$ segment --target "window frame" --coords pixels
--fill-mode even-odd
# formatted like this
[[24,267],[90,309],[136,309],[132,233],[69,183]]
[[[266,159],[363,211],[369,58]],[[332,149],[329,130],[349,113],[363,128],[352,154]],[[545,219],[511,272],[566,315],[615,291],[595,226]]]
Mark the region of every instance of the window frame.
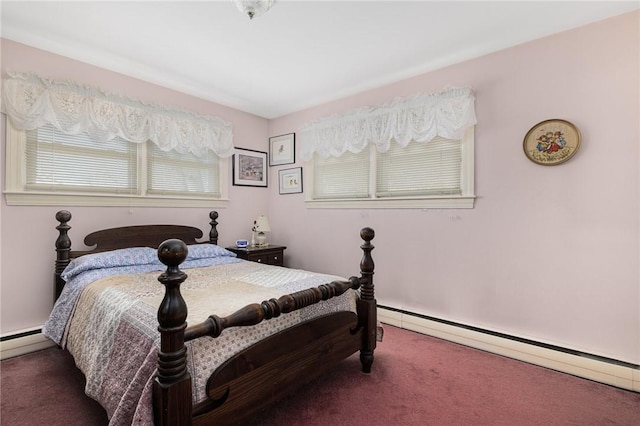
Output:
[[6,123],[5,198],[8,205],[53,206],[63,205],[68,206],[151,207],[196,208],[223,208],[228,206],[229,200],[229,182],[230,158],[219,158],[219,168],[220,198],[171,194],[162,195],[158,194],[147,194],[146,175],[147,171],[146,158],[146,144],[137,144],[138,155],[137,159],[138,175],[140,194],[118,194],[94,192],[26,191],[27,174],[26,157],[26,132],[15,129],[7,118]]
[[[475,125],[466,129],[461,140],[461,156],[462,160],[461,177],[461,195],[455,195],[411,196],[386,198],[376,198],[374,189],[375,181],[375,167],[370,168],[370,197],[365,199],[361,198],[341,199],[314,199],[311,189],[305,193],[305,204],[306,208],[353,209],[377,209],[381,208],[402,209],[446,209],[450,208],[459,209],[473,209],[475,201],[475,166],[474,141]],[[314,165],[314,159],[305,162],[304,175],[304,181],[308,182],[307,187],[313,189]],[[375,163],[377,153],[375,149],[370,149],[369,163]]]

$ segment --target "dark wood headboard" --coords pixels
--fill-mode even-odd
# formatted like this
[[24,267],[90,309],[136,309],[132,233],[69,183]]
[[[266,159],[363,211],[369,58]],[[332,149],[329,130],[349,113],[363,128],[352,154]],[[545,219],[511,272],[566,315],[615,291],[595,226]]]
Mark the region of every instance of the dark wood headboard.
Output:
[[[62,210],[57,212],[55,216],[59,224],[56,228],[59,232],[55,244],[56,256],[54,277],[55,281],[55,299],[57,300],[66,282],[60,276],[71,260],[83,255],[130,247],[147,247],[158,248],[163,241],[170,239],[179,239],[188,245],[203,243],[197,240],[203,237],[203,231],[197,227],[178,225],[144,225],[120,227],[101,230],[88,234],[84,239],[84,244],[92,248],[87,250],[77,251],[71,251],[71,240],[68,235],[70,227],[68,223],[73,215],[68,211]],[[217,244],[218,239],[217,222],[218,214],[215,210],[209,213],[211,227],[207,243]]]

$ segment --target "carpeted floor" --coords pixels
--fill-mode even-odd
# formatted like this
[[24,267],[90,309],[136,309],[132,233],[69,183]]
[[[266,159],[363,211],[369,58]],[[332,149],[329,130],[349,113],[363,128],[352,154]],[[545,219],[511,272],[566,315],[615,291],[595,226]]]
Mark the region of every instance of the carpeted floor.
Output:
[[30,354],[1,361],[0,366],[0,425],[5,426],[65,425],[72,426],[95,426],[108,424],[106,413],[99,404],[84,394],[85,378],[77,368],[68,352],[56,348],[52,348]]
[[[634,426],[640,424],[640,394],[619,389],[386,325],[384,341],[378,344],[373,372],[369,375],[361,373],[357,354],[346,360],[333,371],[310,384],[261,414],[249,424],[259,426],[292,425],[324,426],[355,425],[551,425],[613,425]],[[2,425],[105,425],[107,421],[104,411],[82,392],[84,379],[67,353],[58,349],[51,349],[1,362],[1,406],[0,421]]]

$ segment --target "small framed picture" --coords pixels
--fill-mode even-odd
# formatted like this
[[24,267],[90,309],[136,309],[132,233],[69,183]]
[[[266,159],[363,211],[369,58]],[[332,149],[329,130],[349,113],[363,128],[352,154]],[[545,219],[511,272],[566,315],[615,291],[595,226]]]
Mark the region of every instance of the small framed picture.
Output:
[[291,133],[283,135],[269,138],[270,146],[270,157],[269,162],[270,166],[282,165],[295,163],[295,133]]
[[295,168],[279,170],[279,194],[303,193],[302,173],[302,167]]
[[235,148],[235,152],[233,156],[233,185],[240,186],[267,187],[267,153],[248,149],[239,148]]

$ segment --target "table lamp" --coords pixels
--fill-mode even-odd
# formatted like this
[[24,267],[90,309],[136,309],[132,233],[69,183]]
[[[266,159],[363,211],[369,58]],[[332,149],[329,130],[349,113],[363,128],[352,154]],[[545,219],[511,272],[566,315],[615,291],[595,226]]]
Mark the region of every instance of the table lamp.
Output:
[[260,246],[268,246],[267,236],[266,232],[270,232],[270,228],[269,223],[265,215],[261,215],[254,221],[254,225],[252,229],[256,234],[255,239],[255,245]]

